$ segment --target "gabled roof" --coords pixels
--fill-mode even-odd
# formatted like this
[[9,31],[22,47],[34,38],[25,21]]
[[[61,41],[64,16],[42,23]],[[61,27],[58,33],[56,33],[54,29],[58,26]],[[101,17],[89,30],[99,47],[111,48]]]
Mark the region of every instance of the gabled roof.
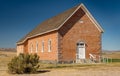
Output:
[[62,13],[47,20],[43,22],[30,32],[24,37],[19,41],[16,43],[19,44],[24,43],[27,39],[40,35],[50,32],[57,30],[64,25],[64,24],[76,11],[80,8],[82,8],[84,11],[95,25],[101,33],[102,31],[103,33],[103,29],[101,27],[93,17],[87,9],[83,4],[81,4],[79,5],[74,7]]

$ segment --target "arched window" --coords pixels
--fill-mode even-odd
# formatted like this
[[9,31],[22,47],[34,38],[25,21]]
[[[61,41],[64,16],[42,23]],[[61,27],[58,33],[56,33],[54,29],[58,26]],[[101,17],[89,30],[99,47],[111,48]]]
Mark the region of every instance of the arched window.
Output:
[[36,54],[38,51],[38,41],[36,41]]
[[48,52],[51,52],[51,40],[49,38],[48,43]]
[[42,41],[42,45],[41,52],[44,52],[44,41]]
[[30,47],[30,53],[34,52],[33,51],[33,44],[31,44]]

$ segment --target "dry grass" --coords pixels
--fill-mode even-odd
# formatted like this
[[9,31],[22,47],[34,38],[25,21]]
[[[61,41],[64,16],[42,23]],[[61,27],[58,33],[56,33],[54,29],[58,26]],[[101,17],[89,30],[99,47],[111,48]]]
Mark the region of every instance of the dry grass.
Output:
[[120,51],[116,52],[105,52],[104,51],[103,56],[108,57],[114,59],[120,59]]
[[[51,72],[46,72],[38,74],[24,74],[18,76],[86,76],[90,75],[88,76],[113,76],[113,75],[118,73],[119,74],[120,72],[117,70],[120,70],[120,63],[111,63],[107,64],[57,64],[57,67],[56,64],[41,64],[40,63],[41,67],[40,69],[44,70],[48,70]],[[6,52],[0,51],[0,76],[17,76],[19,75],[15,74],[14,75],[7,73],[7,65],[10,60],[15,56],[16,56],[16,52]],[[118,56],[115,55],[120,53],[112,53],[111,57],[119,58],[120,55]],[[118,76],[120,75],[115,75]],[[108,54],[107,55],[108,57]],[[103,75],[104,74],[106,75]]]
[[5,51],[0,51],[0,76],[9,76],[9,74],[7,72],[7,65],[12,58],[16,55],[16,52],[5,52],[7,51],[3,52]]

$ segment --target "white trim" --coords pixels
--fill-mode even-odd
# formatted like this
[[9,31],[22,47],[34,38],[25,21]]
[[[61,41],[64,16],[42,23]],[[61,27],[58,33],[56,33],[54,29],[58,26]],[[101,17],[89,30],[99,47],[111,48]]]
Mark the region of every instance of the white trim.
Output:
[[84,9],[83,10],[87,15],[88,13],[88,16],[98,29],[100,32],[104,32],[104,31],[98,23],[91,14],[88,10],[84,5],[84,4],[81,3],[73,13],[60,25],[57,29],[60,29],[66,22],[67,21],[68,21],[70,17],[72,17],[77,10],[81,7],[84,7],[80,9]]
[[84,5],[85,4],[81,4],[83,7],[83,9],[86,14],[89,18],[95,25],[99,31],[103,33],[104,31],[100,25],[95,19],[92,15]]
[[97,25],[93,20],[87,12],[86,14],[89,18],[91,22],[92,20],[92,23],[96,26],[99,31],[100,31],[99,27]]
[[41,51],[42,52],[44,52],[44,41],[42,39],[41,46],[42,44]]
[[48,39],[48,52],[51,52],[51,39]]
[[36,41],[36,54],[38,51],[38,41]]
[[57,29],[60,29],[70,18],[71,17],[72,17],[77,10],[81,7],[81,3],[72,14],[60,25]]
[[84,7],[82,8],[83,10],[87,15],[90,19],[95,25],[102,34],[104,31],[102,28],[94,18],[87,9],[84,5],[84,4],[81,3],[71,15],[61,24],[58,28],[51,30],[41,33],[28,37],[25,38],[22,42],[18,42],[17,44],[21,44],[25,42],[27,39],[37,36],[47,33],[60,29],[71,16],[73,16],[73,15],[80,7]]
[[33,44],[31,42],[30,49],[30,53],[34,52],[33,51]]
[[[77,45],[77,52],[78,58],[75,59],[86,59],[86,47],[84,42],[79,42],[76,44],[82,43],[84,45],[80,46],[82,45]],[[81,56],[83,57],[80,57],[81,55],[80,51],[81,52],[85,52],[83,53],[82,54],[85,54]],[[82,48],[82,50],[79,49]],[[84,49],[84,50],[83,51],[83,49]]]
[[23,43],[28,39],[34,37],[47,33],[58,30],[57,28],[52,30],[51,30],[41,33],[28,37],[27,37],[21,42],[16,43],[18,44],[18,45]]

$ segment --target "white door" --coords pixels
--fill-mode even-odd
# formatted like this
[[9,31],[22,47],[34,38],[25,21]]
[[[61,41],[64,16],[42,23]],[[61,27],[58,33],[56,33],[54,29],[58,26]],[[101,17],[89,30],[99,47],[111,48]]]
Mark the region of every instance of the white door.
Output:
[[78,55],[79,59],[85,59],[85,47],[78,47]]
[[78,42],[77,45],[77,59],[85,59],[85,43],[83,42]]

